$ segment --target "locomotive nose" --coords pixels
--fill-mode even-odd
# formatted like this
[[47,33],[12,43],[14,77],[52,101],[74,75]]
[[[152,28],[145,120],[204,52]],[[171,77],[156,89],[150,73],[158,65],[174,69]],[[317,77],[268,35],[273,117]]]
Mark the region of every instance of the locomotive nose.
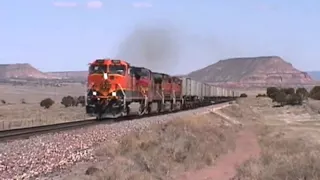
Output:
[[95,93],[91,95],[98,96],[104,96],[108,94],[110,90],[111,86],[109,79],[105,79],[103,74],[99,75],[92,75],[88,77],[88,89],[90,89]]
[[90,75],[88,78],[88,85],[94,85],[92,84],[97,85],[103,83],[104,81],[103,77],[102,76],[104,75]]

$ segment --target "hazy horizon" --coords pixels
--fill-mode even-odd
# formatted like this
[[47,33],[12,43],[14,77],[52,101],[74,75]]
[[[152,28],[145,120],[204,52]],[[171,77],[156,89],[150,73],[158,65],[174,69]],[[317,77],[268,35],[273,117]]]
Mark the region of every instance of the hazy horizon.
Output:
[[[80,71],[87,71],[87,69],[70,70],[56,70],[48,71],[44,71],[39,68],[38,68],[32,64],[28,63],[14,63],[8,64],[8,63],[6,64],[0,64],[0,65],[4,65],[19,64],[28,64],[42,72],[68,72],[68,71],[72,72],[75,71],[73,72]],[[314,73],[320,73],[320,70],[316,70],[306,71],[302,69],[297,69],[303,72]],[[229,58],[227,59],[240,58],[249,58],[262,57],[264,56],[257,56],[253,57],[235,57]],[[182,75],[192,72],[191,70],[190,72],[189,72],[182,74],[181,73],[179,74],[176,73],[176,75]],[[204,68],[209,65],[205,65],[207,66],[204,66],[198,69],[195,70],[198,70]],[[296,68],[294,64],[292,64],[294,68]],[[226,59],[219,59],[222,60],[228,60]],[[213,62],[211,65],[214,64]],[[219,61],[218,59],[217,62]]]
[[87,69],[87,64],[97,58],[112,57],[121,57],[133,64],[139,64],[172,74],[184,74],[199,69],[223,59],[238,57],[251,57],[265,55],[274,55],[282,57],[286,61],[292,63],[295,68],[304,71],[318,71],[320,54],[316,48],[320,46],[319,24],[315,23],[320,14],[319,9],[320,3],[316,1],[303,2],[299,1],[281,1],[270,0],[266,2],[251,0],[237,1],[233,2],[223,0],[198,2],[188,0],[183,2],[163,0],[143,1],[138,2],[129,0],[117,1],[86,1],[82,0],[53,2],[36,0],[24,1],[12,0],[0,2],[0,22],[2,26],[0,35],[1,43],[0,64],[27,63],[44,72],[57,71],[78,71]]

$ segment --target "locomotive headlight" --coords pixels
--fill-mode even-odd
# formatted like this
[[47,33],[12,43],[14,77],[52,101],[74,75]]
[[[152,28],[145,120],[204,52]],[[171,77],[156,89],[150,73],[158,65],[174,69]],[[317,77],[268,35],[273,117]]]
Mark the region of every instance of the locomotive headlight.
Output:
[[107,73],[103,73],[103,77],[105,81],[106,80],[108,79],[108,74]]
[[116,92],[112,92],[112,96],[116,96]]
[[96,93],[98,92],[94,91],[91,93],[95,96],[98,94]]

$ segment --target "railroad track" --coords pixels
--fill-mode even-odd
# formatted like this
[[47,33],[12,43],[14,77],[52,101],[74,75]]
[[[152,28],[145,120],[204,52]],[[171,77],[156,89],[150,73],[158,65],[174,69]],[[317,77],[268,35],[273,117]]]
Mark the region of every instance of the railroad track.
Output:
[[[175,113],[184,111],[193,110],[191,109],[187,109],[185,110],[174,112],[166,112],[158,114],[152,114],[139,117],[140,116],[129,116],[116,119],[118,120],[110,119],[109,119],[105,121],[96,121],[95,118],[91,118],[77,121],[66,122],[62,123],[46,125],[41,126],[37,126],[22,128],[13,129],[5,130],[0,131],[0,142],[5,142],[11,140],[19,139],[28,138],[31,136],[43,134],[53,132],[59,132],[61,131],[74,129],[83,127],[87,127],[92,125],[103,124],[110,124],[119,121],[137,119],[149,117],[162,115],[171,113]],[[210,105],[214,105],[229,102],[227,101],[223,101],[225,102],[220,102],[212,104]]]
[[65,130],[69,130],[73,128],[78,128],[96,124],[98,122],[93,118],[89,119],[87,119],[76,121],[62,123],[46,125],[41,126],[37,126],[22,128],[13,129],[5,130],[0,131],[0,141],[7,140],[22,138],[27,138],[33,135],[41,134],[51,132],[53,132]]

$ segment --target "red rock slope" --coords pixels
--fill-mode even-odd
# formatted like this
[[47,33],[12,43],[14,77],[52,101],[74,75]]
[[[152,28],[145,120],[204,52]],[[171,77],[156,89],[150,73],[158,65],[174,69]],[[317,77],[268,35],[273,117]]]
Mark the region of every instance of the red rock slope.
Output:
[[208,66],[202,69],[189,73],[188,76],[196,80],[214,84],[228,84],[232,86],[255,86],[278,85],[282,84],[291,85],[297,85],[310,84],[314,82],[313,80],[307,73],[300,71],[292,66],[293,65],[285,61],[281,57],[275,56],[265,56],[261,57],[233,58],[231,59],[221,60],[214,64]]
[[15,64],[0,64],[0,79],[19,78],[23,79],[27,78],[27,79],[31,78],[40,79],[54,79],[55,77],[48,75],[47,74],[40,71],[29,64],[27,63],[19,63]]

